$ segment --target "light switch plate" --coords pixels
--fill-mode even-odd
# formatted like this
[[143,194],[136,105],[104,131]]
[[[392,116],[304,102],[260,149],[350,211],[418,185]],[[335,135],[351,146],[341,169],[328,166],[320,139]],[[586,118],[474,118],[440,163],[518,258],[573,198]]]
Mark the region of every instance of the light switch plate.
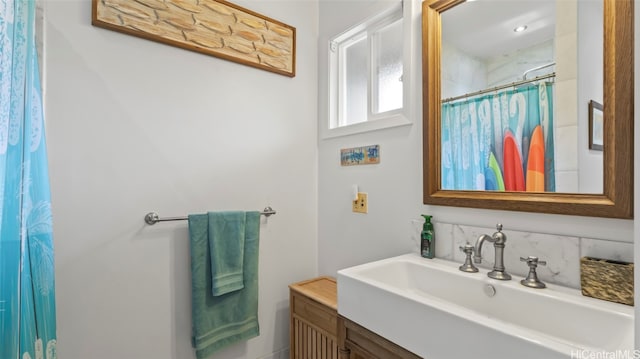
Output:
[[357,200],[352,201],[352,211],[358,213],[364,213],[364,214],[368,213],[368,206],[367,193],[359,192],[358,192],[357,196]]

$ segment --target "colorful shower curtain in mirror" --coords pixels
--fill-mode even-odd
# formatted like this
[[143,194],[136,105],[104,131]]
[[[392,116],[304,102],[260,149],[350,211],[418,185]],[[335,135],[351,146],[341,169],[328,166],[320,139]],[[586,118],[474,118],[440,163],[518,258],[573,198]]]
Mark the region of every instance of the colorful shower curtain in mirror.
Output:
[[451,103],[443,103],[442,108],[441,140],[442,144],[441,154],[442,188],[452,190],[473,190],[555,192],[553,125],[553,83],[542,83],[517,88]]
[[40,80],[34,33],[35,2],[31,0],[0,0],[0,359],[56,359],[56,333],[53,254],[51,211]]

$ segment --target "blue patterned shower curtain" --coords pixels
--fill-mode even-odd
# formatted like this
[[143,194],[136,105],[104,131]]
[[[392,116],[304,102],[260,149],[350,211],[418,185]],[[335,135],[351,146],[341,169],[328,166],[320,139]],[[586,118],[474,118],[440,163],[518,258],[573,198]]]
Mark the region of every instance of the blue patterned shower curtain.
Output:
[[40,80],[34,33],[35,4],[34,0],[0,0],[0,359],[56,359],[56,333],[53,254],[51,211]]
[[[442,188],[453,190],[473,190],[522,191],[527,190],[529,152],[535,148],[537,164],[541,163],[540,153],[544,152],[544,169],[534,166],[538,173],[543,173],[544,191],[555,192],[555,176],[553,126],[553,83],[540,83],[459,101],[442,105],[441,142],[442,146],[441,153]],[[513,177],[515,163],[521,163],[520,173],[523,177],[521,183],[525,187],[511,188],[506,185],[507,177]],[[539,142],[531,143],[534,132],[539,125],[538,139],[542,138],[544,151],[540,149]]]

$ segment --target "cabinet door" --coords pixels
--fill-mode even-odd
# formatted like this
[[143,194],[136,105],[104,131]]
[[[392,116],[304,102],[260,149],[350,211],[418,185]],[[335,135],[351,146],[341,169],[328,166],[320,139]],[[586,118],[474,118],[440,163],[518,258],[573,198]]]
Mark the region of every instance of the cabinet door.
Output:
[[290,359],[338,359],[338,350],[336,333],[337,327],[337,312],[333,309],[325,306],[300,294],[292,292],[290,296],[291,320],[291,330]]
[[421,357],[414,354],[392,342],[343,317],[339,317],[338,324],[339,322],[338,332],[340,347],[349,354],[348,359],[420,359]]
[[294,318],[293,325],[293,340],[291,344],[291,353],[290,357],[293,359],[338,359],[338,349],[336,339],[328,336],[324,333],[320,331],[314,326],[300,319]]

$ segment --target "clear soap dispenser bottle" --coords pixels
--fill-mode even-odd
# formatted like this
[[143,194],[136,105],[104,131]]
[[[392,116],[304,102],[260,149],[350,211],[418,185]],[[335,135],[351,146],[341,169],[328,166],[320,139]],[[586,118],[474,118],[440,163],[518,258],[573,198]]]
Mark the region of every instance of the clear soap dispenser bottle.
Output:
[[432,216],[428,215],[421,215],[425,218],[425,222],[421,234],[421,257],[432,259],[435,255],[435,235],[433,225],[431,221]]

